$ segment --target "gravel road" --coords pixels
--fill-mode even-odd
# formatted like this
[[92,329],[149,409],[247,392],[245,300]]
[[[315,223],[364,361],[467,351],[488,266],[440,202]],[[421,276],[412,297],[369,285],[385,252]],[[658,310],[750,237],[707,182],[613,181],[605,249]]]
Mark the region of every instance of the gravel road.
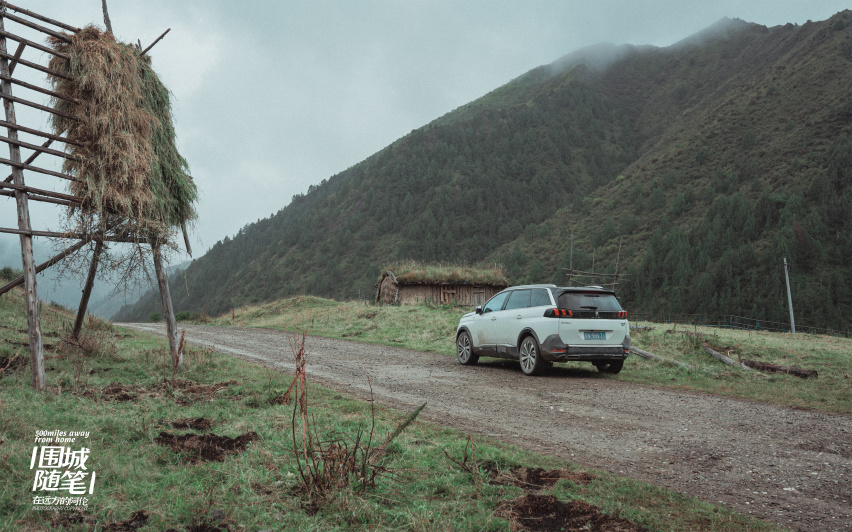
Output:
[[[428,401],[420,418],[500,440],[662,486],[796,530],[817,531],[852,530],[852,416],[774,406],[742,400],[672,390],[611,380],[585,369],[554,368],[541,377],[524,377],[516,363],[486,359],[474,367],[465,367],[445,355],[361,343],[312,337],[308,366],[309,381],[362,398],[369,397],[368,374],[378,403],[408,411]],[[275,330],[185,325],[187,341],[263,365],[293,371],[292,357],[285,334]],[[164,324],[120,324],[136,330],[164,335]]]

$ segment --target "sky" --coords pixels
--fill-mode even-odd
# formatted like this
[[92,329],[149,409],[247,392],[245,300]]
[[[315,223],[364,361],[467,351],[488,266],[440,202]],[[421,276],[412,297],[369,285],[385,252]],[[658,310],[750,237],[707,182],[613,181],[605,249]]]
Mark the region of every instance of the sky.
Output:
[[[149,52],[154,69],[173,94],[173,114],[179,150],[186,158],[200,194],[197,221],[190,237],[195,257],[248,224],[274,214],[307,188],[365,159],[406,134],[533,69],[586,46],[602,43],[668,46],[728,16],[768,26],[823,20],[850,6],[839,0],[556,0],[306,0],[302,1],[272,0],[107,0],[113,30],[120,40],[148,44],[169,27],[172,31]],[[92,23],[103,27],[101,0],[13,0],[13,4],[79,27]],[[57,206],[30,203],[34,229],[57,229],[61,212]],[[18,237],[0,234],[0,265],[21,266]],[[0,227],[17,227],[14,199],[0,198]],[[18,108],[19,123],[47,127],[46,114]],[[26,173],[27,184],[64,191],[64,183]],[[48,240],[35,239],[37,258],[46,259],[55,249]],[[44,38],[8,20],[5,29],[40,41]],[[43,85],[45,78],[22,67],[16,74]],[[24,58],[45,64],[46,54],[27,49]],[[46,104],[47,96],[14,93]],[[42,156],[38,163],[51,167],[52,157]],[[188,257],[177,255],[172,260],[179,263]]]

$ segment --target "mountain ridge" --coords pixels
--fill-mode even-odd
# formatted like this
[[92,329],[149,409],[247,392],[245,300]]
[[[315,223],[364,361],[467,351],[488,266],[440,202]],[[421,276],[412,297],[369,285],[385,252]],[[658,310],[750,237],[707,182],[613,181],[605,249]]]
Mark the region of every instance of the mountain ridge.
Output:
[[[173,294],[177,310],[223,312],[233,307],[303,293],[344,298],[373,283],[381,265],[395,259],[466,262],[503,261],[513,281],[562,281],[570,233],[576,234],[575,266],[589,267],[592,252],[597,249],[597,267],[614,268],[617,242],[623,235],[622,267],[633,275],[621,292],[626,304],[654,310],[749,312],[765,319],[784,318],[783,298],[777,280],[776,253],[790,253],[805,316],[839,328],[849,322],[831,309],[852,303],[852,257],[842,253],[852,242],[852,192],[850,188],[852,104],[845,87],[852,85],[852,11],[842,11],[827,21],[770,27],[725,18],[706,30],[667,48],[628,45],[611,48],[606,69],[591,68],[582,56],[607,56],[607,47],[575,52],[531,71],[408,134],[372,156],[299,195],[276,215],[245,228],[194,262]],[[157,298],[148,296],[134,309],[122,309],[116,319],[139,318],[156,311]],[[824,279],[834,279],[829,290],[818,288]]]

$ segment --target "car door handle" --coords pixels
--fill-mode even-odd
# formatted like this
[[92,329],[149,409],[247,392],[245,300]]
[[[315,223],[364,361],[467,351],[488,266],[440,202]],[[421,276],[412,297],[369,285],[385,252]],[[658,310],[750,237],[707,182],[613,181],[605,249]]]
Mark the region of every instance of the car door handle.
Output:
[[494,317],[493,318],[492,316],[491,321],[496,321],[496,316]]
[[516,316],[516,319],[522,319],[522,314],[521,316],[520,314]]

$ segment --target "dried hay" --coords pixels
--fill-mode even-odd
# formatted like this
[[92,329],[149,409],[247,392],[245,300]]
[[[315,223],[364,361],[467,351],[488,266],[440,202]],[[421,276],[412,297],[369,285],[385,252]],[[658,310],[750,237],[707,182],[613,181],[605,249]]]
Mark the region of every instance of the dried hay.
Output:
[[74,102],[53,98],[54,109],[79,117],[79,121],[56,115],[51,119],[54,131],[84,145],[68,144],[69,153],[76,159],[64,161],[63,170],[79,181],[71,181],[70,192],[83,200],[82,212],[103,218],[125,218],[132,229],[143,234],[165,235],[170,228],[197,217],[193,205],[197,197],[197,190],[188,171],[188,164],[176,149],[171,114],[170,94],[151,68],[150,59],[133,46],[116,41],[111,33],[89,26],[71,37],[71,44],[57,39],[49,39],[53,48],[71,57],[69,61],[55,56],[50,61],[50,68],[74,78],[69,80],[53,75],[48,76],[54,91]]
[[502,266],[498,264],[492,264],[476,266],[461,265],[445,263],[437,264],[426,264],[413,261],[400,261],[389,265],[383,271],[377,282],[381,283],[388,271],[393,272],[398,284],[470,284],[500,287],[508,287],[509,283]]

